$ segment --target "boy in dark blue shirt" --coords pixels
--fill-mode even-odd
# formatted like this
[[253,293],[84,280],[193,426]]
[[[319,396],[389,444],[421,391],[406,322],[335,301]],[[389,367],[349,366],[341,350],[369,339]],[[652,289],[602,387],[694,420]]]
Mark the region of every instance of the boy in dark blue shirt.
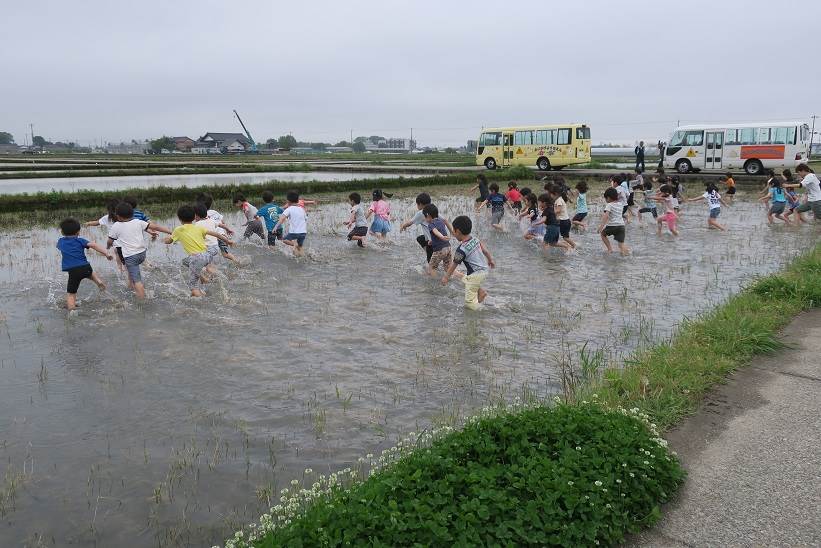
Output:
[[486,199],[477,206],[477,212],[481,210],[482,207],[486,205],[491,208],[491,226],[498,230],[504,230],[501,223],[505,210],[505,205],[511,207],[505,195],[499,192],[499,185],[493,182],[489,187],[490,193]]
[[62,270],[68,273],[68,278],[66,304],[69,311],[76,309],[76,294],[82,279],[90,278],[102,291],[107,287],[93,271],[85,255],[86,248],[92,249],[105,256],[110,262],[113,258],[106,249],[95,243],[79,237],[81,226],[79,222],[72,218],[67,218],[60,223],[60,227],[63,237],[59,239],[56,246],[62,255]]
[[274,228],[283,210],[273,202],[274,197],[272,192],[265,190],[262,194],[264,205],[258,209],[257,216],[263,219],[267,230],[267,242],[269,246],[274,246],[277,239],[282,239],[283,235],[283,229],[281,226],[274,232]]

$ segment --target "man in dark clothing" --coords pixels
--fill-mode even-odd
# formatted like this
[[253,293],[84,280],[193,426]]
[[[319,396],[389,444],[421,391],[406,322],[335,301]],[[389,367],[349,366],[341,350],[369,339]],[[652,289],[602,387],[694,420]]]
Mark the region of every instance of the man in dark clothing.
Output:
[[644,157],[645,151],[644,142],[640,141],[639,145],[636,146],[634,151],[636,156],[636,170],[642,169],[640,170],[643,172],[645,168],[645,162]]
[[659,153],[659,160],[658,167],[663,167],[664,158],[664,154],[666,146],[666,145],[665,141],[659,140],[657,145]]

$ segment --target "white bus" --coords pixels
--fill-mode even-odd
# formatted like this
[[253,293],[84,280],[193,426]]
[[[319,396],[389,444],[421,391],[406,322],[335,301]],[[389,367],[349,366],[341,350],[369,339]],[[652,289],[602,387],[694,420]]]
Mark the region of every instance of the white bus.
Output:
[[761,174],[765,168],[792,168],[808,159],[809,125],[799,121],[785,121],[718,125],[692,125],[680,126],[674,131],[666,148],[663,165],[667,169],[674,169],[680,173],[702,170],[724,170],[742,169],[750,175]]

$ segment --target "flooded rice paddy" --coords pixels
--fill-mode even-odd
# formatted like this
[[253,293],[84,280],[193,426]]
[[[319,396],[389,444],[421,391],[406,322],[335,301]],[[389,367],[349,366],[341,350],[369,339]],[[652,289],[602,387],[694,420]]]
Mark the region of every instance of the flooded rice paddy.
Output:
[[[359,179],[369,179],[385,177],[385,173],[332,171],[312,172],[273,172],[172,175],[72,177],[54,177],[30,179],[14,179],[0,180],[0,194],[15,194],[57,191],[72,192],[81,190],[112,191],[136,188],[198,186],[228,184],[256,184],[272,181],[304,182],[309,181],[345,181]],[[420,177],[420,174],[401,174],[391,174],[397,177]]]
[[[706,206],[689,205],[680,222],[682,237],[656,236],[654,225],[627,227],[633,257],[605,256],[595,231],[576,236],[581,248],[574,254],[547,253],[524,241],[508,214],[508,233],[491,233],[487,217],[479,219],[477,232],[493,252],[498,266],[488,279],[489,305],[480,313],[463,310],[461,285],[443,286],[422,274],[423,257],[413,231],[391,233],[389,244],[359,249],[344,240],[347,204],[329,204],[309,214],[308,258],[298,261],[253,241],[236,246],[241,268],[219,262],[220,275],[202,300],[190,299],[179,266],[180,248],[151,242],[143,272],[150,299],[135,305],[114,265],[89,252],[94,268],[110,285],[104,294],[87,281],[80,288],[81,313],[69,320],[62,306],[66,278],[59,270],[56,229],[0,233],[0,454],[4,466],[0,493],[0,545],[147,546],[201,546],[219,543],[239,525],[252,521],[278,499],[278,491],[307,468],[324,473],[351,465],[358,457],[392,445],[399,435],[435,424],[450,423],[488,402],[525,395],[546,396],[560,392],[560,363],[577,359],[581,348],[601,349],[609,361],[619,363],[624,354],[669,335],[679,321],[714,306],[756,275],[773,272],[817,238],[815,227],[766,227],[761,205],[739,201],[720,217],[732,229],[726,234],[706,230]],[[444,217],[470,212],[472,196],[435,196]],[[396,217],[407,218],[416,210],[410,199],[392,201]],[[105,233],[93,228],[83,234],[102,243]],[[228,220],[239,227],[239,214],[231,213]]]

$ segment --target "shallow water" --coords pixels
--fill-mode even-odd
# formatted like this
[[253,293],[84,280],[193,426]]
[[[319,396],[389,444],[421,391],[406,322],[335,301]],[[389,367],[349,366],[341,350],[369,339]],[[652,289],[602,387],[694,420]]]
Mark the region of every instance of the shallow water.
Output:
[[[385,177],[385,173],[328,172],[285,172],[198,174],[184,175],[116,176],[82,177],[56,177],[29,179],[12,179],[0,180],[0,194],[14,194],[56,191],[71,192],[82,190],[109,191],[136,188],[196,186],[227,184],[256,184],[271,181],[301,182],[306,181],[345,181],[357,179],[368,179]],[[420,177],[420,174],[391,174],[392,177]]]
[[[677,323],[717,304],[755,275],[772,272],[817,238],[815,227],[766,228],[760,205],[740,202],[721,215],[732,231],[722,234],[705,229],[706,205],[687,206],[681,222],[682,237],[657,237],[652,226],[627,228],[633,257],[605,256],[594,231],[577,236],[582,248],[572,255],[546,254],[522,239],[508,214],[509,233],[490,233],[486,216],[479,219],[477,231],[499,264],[484,286],[491,292],[489,306],[477,313],[463,310],[461,285],[442,286],[422,274],[423,256],[414,231],[390,233],[390,244],[360,250],[344,240],[347,205],[329,204],[309,214],[308,258],[298,261],[251,241],[234,248],[245,264],[238,268],[219,262],[220,275],[203,300],[189,299],[178,264],[183,252],[176,246],[151,243],[143,273],[151,299],[135,305],[112,264],[90,252],[95,270],[110,284],[105,294],[86,281],[80,287],[81,312],[69,320],[60,305],[65,291],[53,229],[0,234],[0,455],[6,466],[0,501],[0,546],[34,543],[85,546],[199,546],[219,543],[239,525],[255,520],[286,483],[308,467],[323,473],[350,465],[360,456],[390,445],[400,434],[434,424],[449,423],[492,400],[530,394],[542,397],[560,391],[558,362],[577,357],[580,347],[602,348],[613,363],[637,347],[669,335]],[[444,217],[469,212],[472,197],[436,197]],[[402,219],[415,212],[411,200],[393,201],[393,211]],[[105,234],[95,228],[84,235],[102,243]],[[239,215],[231,213],[229,221],[239,226]]]

